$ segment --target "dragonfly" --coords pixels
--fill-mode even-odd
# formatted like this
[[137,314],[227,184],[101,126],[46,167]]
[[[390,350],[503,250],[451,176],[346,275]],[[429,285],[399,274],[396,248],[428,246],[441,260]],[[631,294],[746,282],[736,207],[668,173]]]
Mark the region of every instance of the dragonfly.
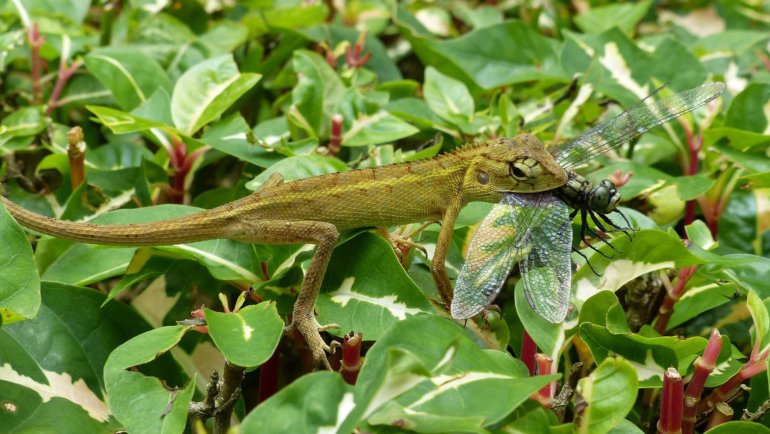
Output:
[[[572,220],[579,212],[581,216],[581,239],[585,238],[585,230],[597,235],[588,225],[588,217],[601,232],[621,231],[629,235],[631,225],[617,207],[621,197],[614,183],[605,179],[596,186],[574,171],[575,167],[656,127],[702,106],[719,96],[725,89],[724,83],[714,82],[662,98],[656,98],[663,86],[616,117],[598,124],[573,140],[552,147],[551,152],[559,164],[567,171],[568,179],[566,184],[554,190],[538,193],[508,193],[493,208],[480,225],[471,241],[465,263],[459,273],[450,310],[453,318],[463,320],[476,315],[492,303],[500,291],[514,265],[519,262],[526,299],[535,312],[552,323],[559,323],[565,320],[569,309],[572,274],[571,251],[583,254],[572,247]],[[625,228],[618,226],[607,216],[611,213],[619,213],[626,224]],[[604,255],[601,251],[590,245],[592,249]]]

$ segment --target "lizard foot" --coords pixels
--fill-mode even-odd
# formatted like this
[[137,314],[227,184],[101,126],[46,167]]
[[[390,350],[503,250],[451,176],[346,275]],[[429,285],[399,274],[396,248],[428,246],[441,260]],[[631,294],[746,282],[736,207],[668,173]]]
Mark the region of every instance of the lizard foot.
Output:
[[310,349],[313,360],[314,370],[321,370],[319,369],[331,370],[331,367],[326,356],[327,352],[332,355],[339,346],[339,342],[333,341],[331,345],[326,344],[320,334],[320,332],[335,328],[340,328],[337,324],[332,324],[321,326],[313,316],[304,320],[296,319],[289,325],[285,329],[286,334],[296,329],[301,335]]

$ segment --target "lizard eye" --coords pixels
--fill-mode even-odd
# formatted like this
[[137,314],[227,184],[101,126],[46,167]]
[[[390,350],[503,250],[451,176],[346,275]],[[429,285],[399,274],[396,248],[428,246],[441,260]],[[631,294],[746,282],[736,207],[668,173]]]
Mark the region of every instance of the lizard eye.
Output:
[[528,179],[531,171],[530,167],[520,162],[515,162],[510,165],[509,170],[510,173],[513,178],[520,180]]

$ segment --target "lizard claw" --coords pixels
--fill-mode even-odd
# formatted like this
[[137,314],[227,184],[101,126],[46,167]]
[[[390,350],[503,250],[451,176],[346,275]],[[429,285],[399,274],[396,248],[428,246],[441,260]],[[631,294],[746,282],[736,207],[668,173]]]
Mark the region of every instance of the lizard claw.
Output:
[[330,342],[330,351],[329,349],[330,354],[334,354],[335,353],[337,349],[341,349],[343,347],[341,343],[338,341],[334,340]]
[[322,325],[318,324],[318,331],[320,332],[332,330],[339,330],[340,328],[339,324],[333,323],[329,323],[331,324]]
[[299,332],[308,346],[312,355],[314,370],[321,370],[319,369],[331,370],[331,367],[326,356],[327,353],[332,354],[335,352],[336,348],[340,346],[339,342],[333,341],[330,346],[326,344],[319,332],[340,327],[335,324],[330,324],[323,326],[319,325],[315,317],[303,319],[295,319],[292,323],[285,327],[284,332],[289,333],[295,330]]

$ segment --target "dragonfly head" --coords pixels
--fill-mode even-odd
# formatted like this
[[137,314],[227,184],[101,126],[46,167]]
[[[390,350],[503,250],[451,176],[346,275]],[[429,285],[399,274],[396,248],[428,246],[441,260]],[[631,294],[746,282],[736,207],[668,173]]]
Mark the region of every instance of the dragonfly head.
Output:
[[609,180],[605,179],[595,186],[583,176],[572,171],[568,171],[569,178],[566,184],[562,187],[555,191],[558,197],[567,203],[571,208],[591,210],[599,213],[606,214],[615,210],[621,198],[621,196],[617,189],[616,185]]
[[601,181],[599,185],[591,190],[588,196],[588,201],[590,208],[604,214],[611,212],[616,208],[621,197],[614,183],[606,179]]
[[515,193],[530,193],[546,191],[564,185],[567,181],[567,173],[556,161],[552,155],[546,150],[542,142],[534,136],[529,134],[521,134],[511,138],[501,138],[492,141],[483,153],[475,157],[466,175],[465,188],[474,191],[474,196],[483,196],[488,197],[490,201],[496,201],[500,194]]

